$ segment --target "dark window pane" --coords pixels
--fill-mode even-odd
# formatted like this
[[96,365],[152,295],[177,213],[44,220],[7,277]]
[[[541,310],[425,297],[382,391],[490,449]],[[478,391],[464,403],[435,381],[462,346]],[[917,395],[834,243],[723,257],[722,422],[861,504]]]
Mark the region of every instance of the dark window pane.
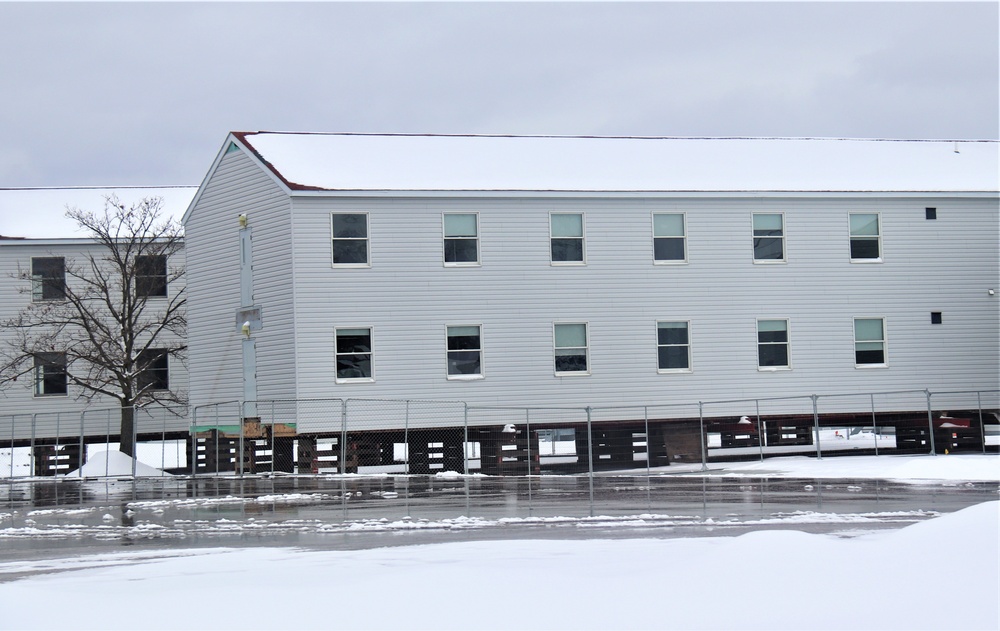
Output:
[[452,351],[448,353],[448,375],[477,375],[481,373],[481,357],[479,351]]
[[772,342],[773,343],[782,343],[788,341],[787,331],[780,330],[770,331],[763,330],[758,332],[758,341],[762,343]]
[[658,344],[665,345],[671,344],[675,345],[688,343],[687,327],[658,327]]
[[358,238],[363,239],[367,238],[367,219],[365,214],[333,214],[333,238]]
[[349,240],[335,239],[333,242],[333,262],[336,264],[367,264],[367,241],[363,239],[355,240]]
[[61,300],[65,298],[65,260],[61,257],[43,257],[31,259],[31,274],[33,282],[33,300]]
[[561,262],[583,262],[583,239],[573,238],[553,238],[551,241],[551,251],[552,261]]
[[478,260],[477,251],[477,241],[474,239],[445,239],[445,261],[451,263],[465,263],[470,262],[474,263]]
[[788,366],[788,349],[786,344],[761,344],[759,347],[759,366],[764,367],[775,367]]
[[866,239],[852,238],[850,242],[851,259],[876,259],[880,257],[879,248],[879,241],[876,239]]
[[674,369],[689,369],[688,358],[688,350],[686,346],[671,346],[669,347],[658,347],[658,367],[663,370]]
[[557,372],[586,372],[587,368],[587,363],[586,354],[578,351],[564,350],[557,350],[555,358],[555,367]]
[[67,385],[66,358],[64,353],[45,353],[34,356],[35,375],[35,395],[62,395],[67,394]]
[[43,390],[44,394],[67,394],[67,380],[64,372],[60,372],[50,369],[46,369],[43,380]]
[[478,350],[479,348],[480,340],[478,335],[464,335],[460,336],[456,335],[448,335],[448,351],[459,350]]
[[168,355],[161,351],[150,351],[152,352],[140,354],[137,360],[141,372],[137,375],[136,384],[137,388],[149,390],[165,390],[169,389]]
[[167,296],[167,256],[140,256],[136,258],[135,272],[136,280],[136,293],[140,296]]
[[876,350],[856,350],[856,363],[860,365],[867,364],[885,364],[884,349],[878,349]]
[[770,237],[763,238],[754,238],[754,260],[780,260],[784,258],[783,253],[783,239]]
[[371,378],[371,358],[370,354],[348,354],[348,355],[337,355],[337,377],[341,379],[362,378]]
[[371,343],[370,334],[349,334],[339,333],[337,336],[337,353],[371,353]]
[[683,238],[656,238],[654,241],[654,259],[657,261],[671,261],[684,260],[684,242]]

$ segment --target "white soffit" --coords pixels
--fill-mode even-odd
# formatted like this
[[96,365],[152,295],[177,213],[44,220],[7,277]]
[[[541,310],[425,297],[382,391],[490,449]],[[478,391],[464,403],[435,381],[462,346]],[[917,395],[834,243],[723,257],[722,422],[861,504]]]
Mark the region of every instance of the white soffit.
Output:
[[590,192],[681,191],[708,192],[770,191],[779,192],[961,192],[998,191],[998,143],[994,141],[915,141],[842,139],[651,138],[328,134],[314,133],[251,132],[239,134],[292,189],[344,191],[572,191]]

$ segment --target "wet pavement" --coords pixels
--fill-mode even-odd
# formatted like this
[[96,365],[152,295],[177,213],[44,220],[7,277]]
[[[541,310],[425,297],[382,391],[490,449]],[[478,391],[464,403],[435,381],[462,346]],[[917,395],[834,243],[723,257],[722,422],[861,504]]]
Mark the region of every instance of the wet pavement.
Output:
[[346,549],[479,539],[533,538],[681,537],[733,535],[763,528],[784,528],[849,536],[901,526],[1000,497],[1000,486],[995,482],[950,482],[919,484],[867,479],[821,480],[732,476],[709,472],[703,475],[616,475],[582,476],[500,477],[465,476],[289,476],[234,478],[201,478],[11,481],[0,483],[0,560],[17,560],[140,548],[159,549],[254,545]]

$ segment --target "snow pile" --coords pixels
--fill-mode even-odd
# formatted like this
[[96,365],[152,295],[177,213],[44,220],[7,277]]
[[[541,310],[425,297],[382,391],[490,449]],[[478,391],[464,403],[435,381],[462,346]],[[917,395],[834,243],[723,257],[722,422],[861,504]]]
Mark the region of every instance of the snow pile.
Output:
[[[86,465],[65,475],[68,477],[97,477],[120,476],[131,476],[133,468],[133,459],[120,451],[108,451],[91,454]],[[152,477],[169,476],[170,474],[138,461],[135,461],[135,476],[140,477]]]
[[[0,564],[0,575],[63,571],[0,584],[0,601],[19,605],[4,608],[3,628],[34,629],[176,629],[196,621],[198,627],[217,629],[293,628],[298,629],[620,629],[624,628],[829,629],[996,629],[1000,623],[995,594],[1000,593],[998,502],[990,502],[899,530],[848,539],[790,531],[758,531],[735,538],[481,541],[347,551],[309,551],[271,548],[183,550],[172,553],[128,553]],[[340,607],[298,607],[287,603],[327,603],[332,593]],[[247,595],[256,595],[271,605],[248,606]],[[931,588],[944,586],[931,607],[926,599]],[[81,616],[81,611],[103,612],[107,615]],[[59,607],[52,607],[52,594],[59,594]]]
[[[760,462],[744,463],[714,463],[710,466],[714,470],[720,469],[729,475],[831,479],[880,479],[917,482],[932,480],[961,481],[1000,481],[1000,456],[985,454],[966,455],[910,456],[883,455],[879,456],[850,456],[818,459],[806,457],[794,457],[772,458]],[[661,470],[669,472],[673,467]]]

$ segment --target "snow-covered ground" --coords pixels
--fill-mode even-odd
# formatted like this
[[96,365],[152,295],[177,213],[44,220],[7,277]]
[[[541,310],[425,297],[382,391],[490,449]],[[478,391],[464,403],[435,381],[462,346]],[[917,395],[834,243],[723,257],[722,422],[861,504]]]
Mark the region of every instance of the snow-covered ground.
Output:
[[1000,585],[998,502],[989,502],[898,530],[847,538],[790,531],[757,531],[737,537],[670,539],[515,540],[466,542],[347,551],[310,551],[288,548],[212,549],[104,554],[57,560],[0,563],[0,578],[30,577],[0,583],[0,629],[575,629],[997,629]]
[[[935,456],[925,455],[842,456],[818,459],[804,456],[770,458],[760,461],[733,463],[712,463],[709,467],[709,474],[733,476],[832,479],[879,479],[918,483],[933,481],[1000,481],[1000,456],[993,454],[952,454]],[[676,465],[652,471],[667,474],[701,474],[701,465]]]
[[[893,515],[791,514],[780,520],[744,521],[759,530],[738,536],[660,539],[632,528],[683,518],[651,515],[565,519],[575,525],[572,538],[467,541],[339,551],[271,547],[149,550],[5,563],[0,549],[0,629],[282,629],[915,629],[997,629],[1000,623],[997,595],[1000,591],[1000,502],[990,502],[927,520],[928,515],[901,515],[898,522],[923,521],[899,530],[846,529],[836,534],[810,534],[794,530],[822,519],[859,526],[893,521]],[[1000,457],[993,455],[816,457],[792,457],[745,463],[676,466],[652,470],[652,475],[888,479],[950,485],[960,481],[1000,482]],[[438,522],[373,520],[327,525],[331,534],[374,533],[389,545],[407,528],[435,528],[447,532],[495,526],[501,521],[465,518]],[[203,502],[288,501],[317,502],[323,499],[304,495],[299,498],[199,498]],[[114,456],[105,461],[130,472],[131,460]],[[169,509],[132,502],[135,511]],[[582,538],[591,526],[596,537],[619,532],[614,538]]]

